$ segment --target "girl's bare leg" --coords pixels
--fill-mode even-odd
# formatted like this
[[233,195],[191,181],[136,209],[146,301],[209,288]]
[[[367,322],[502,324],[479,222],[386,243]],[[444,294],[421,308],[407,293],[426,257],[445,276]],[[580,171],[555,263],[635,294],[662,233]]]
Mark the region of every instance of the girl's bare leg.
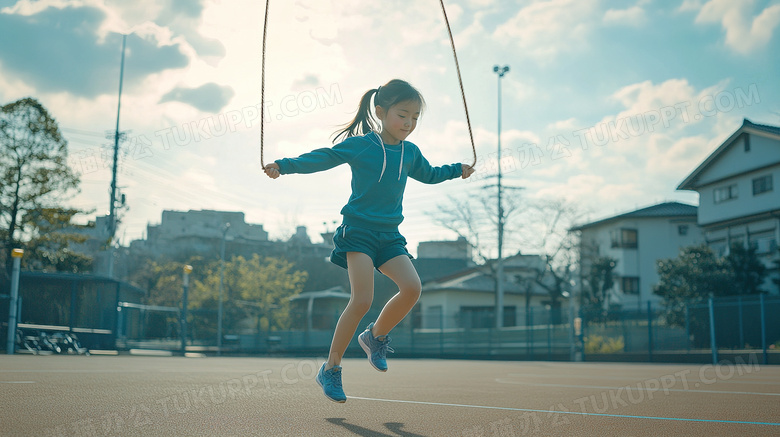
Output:
[[336,365],[340,365],[343,356],[357,329],[359,323],[371,307],[374,291],[374,268],[372,259],[367,254],[356,252],[347,252],[348,273],[351,289],[351,297],[346,307],[338,320],[334,333],[326,367],[326,370]]
[[402,255],[394,258],[379,267],[380,271],[394,281],[399,288],[399,292],[390,299],[385,305],[373,326],[372,334],[376,337],[386,335],[410,312],[420,297],[421,291],[421,282],[417,273],[408,256]]

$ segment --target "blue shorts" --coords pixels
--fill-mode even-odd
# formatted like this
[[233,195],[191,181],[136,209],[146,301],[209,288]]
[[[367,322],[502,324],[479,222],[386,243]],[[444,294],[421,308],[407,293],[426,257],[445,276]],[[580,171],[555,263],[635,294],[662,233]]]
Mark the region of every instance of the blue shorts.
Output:
[[379,232],[363,228],[341,224],[337,229],[333,237],[334,247],[330,257],[331,262],[343,268],[347,269],[347,260],[346,256],[348,252],[359,252],[367,255],[372,259],[374,267],[377,269],[390,260],[398,256],[403,255],[413,258],[406,249],[406,239],[398,232]]

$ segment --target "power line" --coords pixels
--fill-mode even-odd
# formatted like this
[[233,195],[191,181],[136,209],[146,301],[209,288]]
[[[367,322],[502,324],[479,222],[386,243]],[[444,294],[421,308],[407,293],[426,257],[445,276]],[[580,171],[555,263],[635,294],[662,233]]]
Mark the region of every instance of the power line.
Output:
[[81,135],[92,136],[99,137],[105,139],[106,133],[104,132],[91,131],[79,129],[63,127],[59,127],[61,131]]

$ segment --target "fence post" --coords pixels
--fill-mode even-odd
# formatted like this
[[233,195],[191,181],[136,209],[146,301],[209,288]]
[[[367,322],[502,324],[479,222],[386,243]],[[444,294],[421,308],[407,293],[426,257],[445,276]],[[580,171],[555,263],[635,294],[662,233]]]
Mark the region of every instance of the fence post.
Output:
[[13,249],[12,253],[13,263],[12,268],[11,287],[9,307],[9,313],[7,337],[7,345],[6,350],[7,354],[11,355],[15,353],[15,345],[18,316],[18,309],[20,273],[20,264],[24,251],[21,249]]
[[191,265],[185,265],[183,269],[183,280],[182,307],[180,315],[181,337],[181,350],[182,356],[186,356],[187,328],[187,316],[188,298],[189,276],[193,269]]
[[708,300],[709,312],[710,326],[710,330],[711,344],[713,365],[717,365],[718,361],[718,350],[716,340],[715,320],[714,315],[714,306],[713,299],[711,296]]
[[[412,356],[414,356],[415,340],[414,332],[415,330],[415,326],[417,321],[413,319],[415,319],[415,314],[412,314],[412,322],[410,328],[410,352]],[[419,325],[422,326],[422,322],[420,319]],[[422,315],[421,311],[419,314]]]
[[652,316],[652,301],[647,300],[648,336],[648,357],[650,362],[654,361],[653,360],[653,340],[652,323],[653,325]]
[[488,354],[491,354],[492,352],[493,344],[492,346],[493,327],[492,323],[489,327],[488,325]]
[[551,340],[552,334],[552,307],[551,307],[548,314],[547,335],[548,362],[549,361],[551,361],[551,354],[552,338]]
[[738,312],[739,334],[739,343],[740,349],[744,349],[744,340],[743,317],[743,303],[742,296],[738,296]]
[[761,335],[763,354],[763,364],[768,364],[767,340],[766,339],[766,331],[765,302],[764,295],[763,292],[760,296],[760,311],[761,331]]
[[439,316],[440,320],[440,356],[444,357],[444,312],[442,311]]
[[574,330],[578,348],[580,353],[580,361],[586,361],[586,356],[585,345],[586,337],[585,332],[587,324],[587,320],[585,318],[583,312],[581,307],[579,311],[579,315],[575,321],[574,325],[576,330]]
[[533,330],[532,332],[533,326],[533,307],[530,307],[528,313],[528,317],[526,321],[526,331],[527,351],[527,355],[529,359],[533,360]]
[[689,353],[690,351],[690,320],[689,305],[686,301],[685,308],[685,321],[686,343],[686,349]]

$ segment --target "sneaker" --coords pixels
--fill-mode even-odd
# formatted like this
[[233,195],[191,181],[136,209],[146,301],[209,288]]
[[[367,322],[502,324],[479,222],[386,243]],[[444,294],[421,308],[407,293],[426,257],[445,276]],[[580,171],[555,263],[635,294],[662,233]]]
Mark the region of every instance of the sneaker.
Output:
[[321,367],[316,377],[316,382],[321,386],[326,397],[333,402],[344,403],[347,399],[342,387],[341,372],[341,366],[333,366],[331,369],[325,370],[327,363],[326,361]]
[[387,365],[386,358],[387,352],[394,352],[394,350],[388,346],[391,340],[388,335],[380,336],[383,338],[374,337],[371,331],[373,327],[374,323],[372,322],[363,333],[360,334],[358,338],[359,343],[367,355],[370,363],[377,371],[387,372]]

